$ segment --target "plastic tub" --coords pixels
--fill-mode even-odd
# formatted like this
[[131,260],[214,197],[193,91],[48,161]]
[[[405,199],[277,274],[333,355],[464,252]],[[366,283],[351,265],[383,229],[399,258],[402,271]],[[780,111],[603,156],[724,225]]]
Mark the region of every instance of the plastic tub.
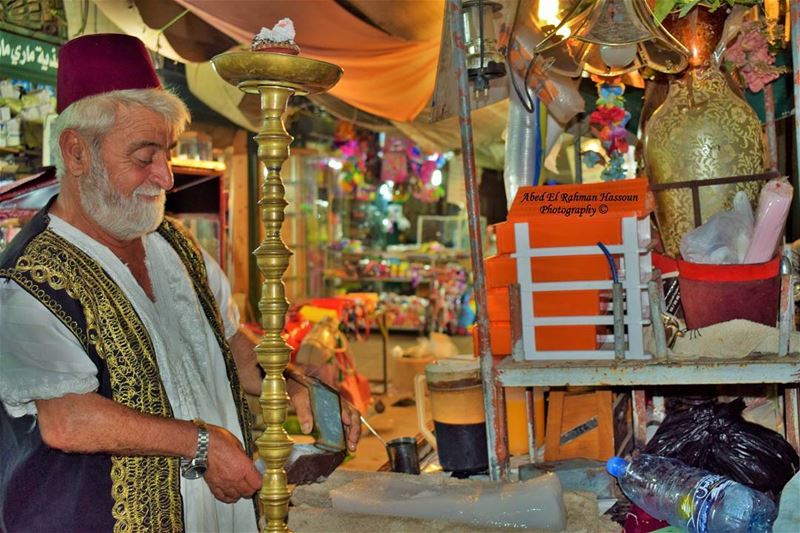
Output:
[[744,319],[774,327],[777,321],[780,291],[780,255],[768,262],[758,264],[736,265],[718,265],[691,263],[677,259],[681,299],[687,327],[691,330],[735,319]]

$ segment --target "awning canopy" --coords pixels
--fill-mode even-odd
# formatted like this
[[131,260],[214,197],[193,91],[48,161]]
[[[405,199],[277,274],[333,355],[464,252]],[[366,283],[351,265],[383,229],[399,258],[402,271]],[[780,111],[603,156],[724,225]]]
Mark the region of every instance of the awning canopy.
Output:
[[[164,39],[188,62],[204,61],[236,44],[249,46],[253,36],[264,26],[271,26],[283,17],[292,18],[297,31],[296,40],[305,56],[337,64],[345,70],[342,79],[329,93],[364,111],[393,120],[411,121],[426,107],[433,93],[439,53],[444,6],[443,0],[398,0],[391,2],[350,2],[356,10],[365,11],[406,36],[392,35],[360,19],[333,0],[272,0],[268,2],[254,2],[250,0],[135,0],[143,20],[150,27],[163,27],[186,9],[191,9],[190,16],[184,16],[164,31]],[[201,28],[200,20],[208,26]],[[97,6],[104,10],[102,1]],[[403,19],[403,24],[392,22]]]
[[[445,0],[293,0],[252,1],[248,0],[134,0],[96,0],[96,7],[123,32],[140,37],[150,49],[170,58],[186,63],[187,86],[198,99],[242,128],[257,132],[261,122],[257,98],[248,96],[219,78],[206,60],[233,47],[245,46],[259,29],[287,16],[293,19],[302,54],[341,65],[346,72],[339,84],[328,94],[311,99],[338,117],[375,130],[387,130],[393,124],[426,149],[446,150],[461,148],[457,118],[431,123],[442,116],[440,107],[444,105],[451,113],[455,105],[455,75],[449,63],[449,50],[442,46],[443,59],[439,57],[445,21]],[[505,122],[505,101],[490,110],[472,113],[479,164],[495,168],[502,159],[498,154]],[[485,105],[502,99],[507,93],[502,78]],[[513,14],[509,0],[502,0],[505,8],[502,12],[506,25]]]

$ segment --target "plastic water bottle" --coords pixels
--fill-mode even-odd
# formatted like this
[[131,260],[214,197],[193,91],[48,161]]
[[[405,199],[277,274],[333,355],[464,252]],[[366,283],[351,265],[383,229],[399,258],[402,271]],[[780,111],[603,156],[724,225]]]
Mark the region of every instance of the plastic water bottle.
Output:
[[629,462],[620,457],[613,457],[607,463],[607,471],[617,479],[622,490],[631,501],[655,518],[667,521],[672,525],[686,529],[690,533],[749,533],[770,532],[777,513],[773,501],[766,495],[723,476],[710,473],[701,469],[690,467],[675,459],[650,455],[640,455]]

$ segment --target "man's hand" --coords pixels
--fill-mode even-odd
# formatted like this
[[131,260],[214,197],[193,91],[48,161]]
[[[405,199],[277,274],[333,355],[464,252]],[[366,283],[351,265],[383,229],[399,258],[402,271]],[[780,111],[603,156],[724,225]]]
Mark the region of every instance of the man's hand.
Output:
[[220,426],[208,425],[209,435],[209,448],[208,469],[204,475],[204,479],[214,496],[219,500],[226,503],[233,503],[244,497],[249,498],[261,487],[262,477],[254,465],[252,460],[247,456],[242,445],[234,435]]
[[[308,389],[304,386],[291,379],[287,379],[287,391],[294,407],[303,433],[307,434],[311,432],[313,427],[313,417],[310,404]],[[341,413],[342,423],[345,429],[346,435],[347,446],[350,451],[355,451],[361,435],[361,429],[360,414],[351,403],[342,398],[341,401],[342,412]]]
[[[189,420],[179,420],[141,413],[117,403],[96,393],[68,394],[58,398],[36,401],[38,415],[37,419],[43,440],[48,446],[70,453],[103,453],[117,455],[138,455],[153,456],[194,457],[196,453],[197,427]],[[261,487],[261,477],[237,438],[224,428],[208,424],[209,438],[209,466],[204,478],[215,497],[224,502],[233,502],[243,497],[248,497]]]
[[[229,341],[241,383],[248,394],[259,396],[261,392],[262,376],[256,358],[254,349],[259,339],[243,326]],[[311,432],[313,427],[313,418],[307,389],[295,381],[288,379],[286,383],[286,388],[297,414],[303,433],[307,434]],[[346,431],[347,446],[350,451],[355,451],[361,434],[360,415],[353,405],[342,398],[342,422]],[[302,369],[308,374],[316,377],[336,388],[334,373],[336,368],[332,365],[306,366]]]
[[244,327],[240,327],[236,334],[228,339],[229,344],[235,363],[240,383],[246,393],[256,396],[260,396],[263,376],[254,350],[259,341],[257,336]]
[[308,434],[312,431],[313,425],[313,415],[311,409],[309,393],[307,388],[296,381],[292,379],[286,379],[286,389],[294,408],[303,433]]
[[343,399],[341,400],[342,414],[342,422],[346,431],[346,436],[348,448],[351,451],[355,451],[361,435],[361,420],[359,411],[349,402]]

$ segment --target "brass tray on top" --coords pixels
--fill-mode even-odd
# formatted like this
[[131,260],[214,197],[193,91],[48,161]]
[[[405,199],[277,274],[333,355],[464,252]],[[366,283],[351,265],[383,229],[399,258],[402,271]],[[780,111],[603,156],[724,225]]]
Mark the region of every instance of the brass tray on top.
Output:
[[295,89],[295,94],[300,95],[313,94],[326,91],[338,82],[343,72],[339,66],[326,62],[295,55],[267,52],[240,51],[242,52],[226,52],[210,59],[216,72],[226,81],[246,93],[257,94],[259,86],[276,85]]

